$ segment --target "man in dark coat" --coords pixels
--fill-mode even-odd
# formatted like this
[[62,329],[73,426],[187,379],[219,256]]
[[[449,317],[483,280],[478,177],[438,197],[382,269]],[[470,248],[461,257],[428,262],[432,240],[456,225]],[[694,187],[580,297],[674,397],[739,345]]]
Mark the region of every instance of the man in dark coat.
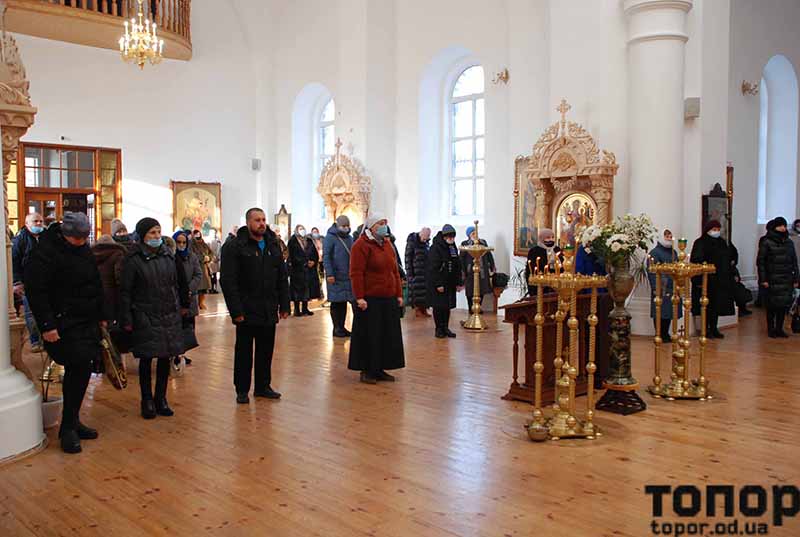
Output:
[[61,446],[66,453],[80,453],[81,447],[80,440],[98,438],[97,431],[82,424],[78,415],[91,376],[92,363],[100,353],[100,324],[105,324],[103,290],[99,272],[87,241],[91,227],[88,217],[82,213],[66,212],[62,224],[54,223],[44,232],[24,269],[24,282],[29,303],[44,340],[44,347],[53,360],[65,367],[63,383],[63,406],[60,432]]
[[25,297],[25,290],[23,281],[24,273],[24,266],[37,243],[40,235],[44,230],[42,216],[38,213],[29,213],[25,219],[25,225],[12,240],[12,262],[13,290],[15,307],[23,306],[24,318],[29,334],[29,339],[34,352],[41,350],[41,343],[39,334],[32,316],[28,302]]
[[455,338],[456,334],[449,329],[450,310],[456,307],[456,292],[463,289],[462,273],[458,250],[455,244],[456,231],[451,225],[446,224],[434,239],[429,254],[426,270],[427,300],[432,309],[435,322],[435,338]]
[[760,243],[757,259],[759,285],[766,290],[766,299],[768,334],[770,338],[778,337],[783,338],[788,337],[783,328],[786,314],[794,299],[794,291],[798,286],[800,279],[798,272],[798,262],[794,246],[788,235],[787,222],[782,216],[772,220],[772,227],[768,232],[764,241]]
[[[708,275],[708,288],[707,293],[709,301],[707,309],[707,337],[721,339],[725,336],[718,330],[718,320],[720,316],[727,316],[735,314],[733,291],[733,276],[731,270],[730,248],[727,242],[720,236],[721,228],[719,221],[711,220],[704,226],[703,235],[694,242],[691,252],[690,261],[694,263],[707,263],[716,267],[716,273]],[[692,314],[698,317],[701,313],[700,303],[702,287],[702,276],[693,278],[692,287]]]
[[[481,258],[480,263],[479,288],[480,301],[482,304],[483,296],[492,292],[491,279],[496,270],[495,262],[492,252],[487,252]],[[460,256],[462,267],[464,274],[463,278],[468,307],[471,308],[474,294],[474,259],[468,252],[462,252]],[[488,246],[488,243],[483,239],[477,238],[474,226],[469,226],[466,231],[468,240],[462,242],[460,246],[469,246],[475,244],[476,238],[482,246]]]
[[[174,414],[166,399],[167,385],[172,358],[184,352],[182,329],[181,309],[189,309],[189,293],[185,275],[177,270],[174,253],[164,243],[159,222],[152,218],[143,218],[136,224],[136,233],[139,241],[128,253],[124,264],[120,294],[120,326],[132,335],[132,351],[135,358],[139,359],[139,378],[141,394],[141,414],[144,419],[154,419],[156,415],[170,416]],[[156,359],[155,399],[151,380],[153,359]]]
[[350,222],[348,216],[340,215],[329,229],[323,242],[323,265],[326,273],[327,293],[330,304],[330,313],[333,324],[333,337],[348,337],[352,334],[346,329],[345,324],[347,316],[347,304],[353,302],[354,298],[349,274],[351,253],[353,244],[353,240],[350,234]]
[[[266,216],[262,209],[252,208],[246,212],[246,227],[239,228],[236,239],[228,241],[223,247],[220,283],[229,312],[236,329],[236,337],[234,361],[234,383],[237,394],[237,404],[248,404],[253,364],[255,359],[255,396],[277,399],[282,395],[271,388],[271,366],[274,349],[276,326],[280,318],[287,319],[290,311],[289,300],[288,277],[279,243],[273,232],[267,228]],[[255,358],[252,352],[255,341]]]
[[408,286],[408,301],[410,306],[416,309],[416,317],[431,317],[427,310],[429,305],[427,299],[426,268],[430,247],[431,228],[424,227],[418,232],[413,232],[408,235],[405,250],[405,263]]

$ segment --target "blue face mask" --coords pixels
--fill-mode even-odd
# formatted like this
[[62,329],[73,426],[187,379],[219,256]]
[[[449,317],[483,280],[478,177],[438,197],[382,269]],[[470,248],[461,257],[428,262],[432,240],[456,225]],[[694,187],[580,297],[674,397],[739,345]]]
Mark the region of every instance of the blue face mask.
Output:
[[389,234],[389,230],[387,225],[382,225],[377,228],[377,229],[375,233],[377,236],[382,237],[387,237]]
[[31,233],[32,233],[35,235],[41,234],[44,228],[41,226],[31,226],[30,229]]
[[157,238],[159,239],[149,239],[144,242],[150,247],[153,248],[158,248],[162,245],[163,239],[161,238]]

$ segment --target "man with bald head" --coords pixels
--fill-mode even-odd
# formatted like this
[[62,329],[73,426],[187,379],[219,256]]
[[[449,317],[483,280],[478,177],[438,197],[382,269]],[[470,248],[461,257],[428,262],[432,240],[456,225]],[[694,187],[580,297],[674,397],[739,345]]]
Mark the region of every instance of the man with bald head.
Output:
[[429,317],[426,278],[426,265],[430,248],[431,228],[423,227],[419,232],[412,232],[407,238],[405,253],[405,264],[408,287],[408,302],[411,307],[415,308],[417,317]]
[[36,327],[29,307],[25,298],[23,279],[25,265],[38,242],[40,234],[44,231],[43,218],[41,214],[34,212],[28,214],[25,219],[25,225],[15,237],[12,243],[12,263],[13,289],[15,304],[23,304],[25,321],[28,328],[31,346],[35,352],[41,349],[41,344],[38,331]]

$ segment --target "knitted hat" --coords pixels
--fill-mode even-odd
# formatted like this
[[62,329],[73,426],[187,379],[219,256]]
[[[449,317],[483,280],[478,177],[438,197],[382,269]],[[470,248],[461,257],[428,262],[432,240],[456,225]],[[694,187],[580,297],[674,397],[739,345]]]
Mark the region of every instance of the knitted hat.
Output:
[[369,215],[366,219],[364,226],[365,229],[371,228],[378,222],[382,220],[386,220],[386,218],[382,213],[376,212]]
[[778,217],[777,217],[773,220],[773,224],[775,228],[782,226],[788,226],[788,222],[787,221],[784,217],[780,216]]
[[475,227],[473,226],[469,226],[466,230],[466,234],[468,239],[471,238],[471,234],[475,231]]
[[146,217],[137,222],[135,229],[137,235],[140,242],[144,242],[144,237],[152,228],[156,226],[160,226],[159,222],[155,218]]
[[454,227],[453,226],[449,224],[445,224],[442,229],[441,232],[443,236],[454,236],[456,235],[456,231]]
[[119,219],[114,218],[111,222],[110,229],[112,236],[116,235],[120,232],[128,233],[127,228],[125,224]]
[[97,239],[96,243],[99,244],[115,244],[115,243],[113,239],[110,235],[104,234]]
[[709,220],[704,227],[703,232],[704,234],[708,233],[711,229],[717,228],[721,229],[722,226],[718,220]]
[[62,220],[61,229],[63,235],[76,238],[85,238],[89,236],[91,228],[89,218],[85,213],[71,212],[65,212]]
[[348,227],[350,226],[350,222],[349,218],[345,215],[341,215],[336,218],[336,224],[341,227]]

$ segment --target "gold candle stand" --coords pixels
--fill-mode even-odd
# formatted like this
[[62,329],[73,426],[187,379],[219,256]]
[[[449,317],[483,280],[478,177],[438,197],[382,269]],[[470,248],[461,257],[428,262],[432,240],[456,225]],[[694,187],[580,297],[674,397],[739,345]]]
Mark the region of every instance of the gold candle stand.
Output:
[[[705,348],[707,343],[706,324],[707,307],[709,302],[707,297],[708,275],[716,272],[716,268],[712,265],[687,262],[687,242],[685,238],[678,241],[678,260],[670,263],[651,264],[649,271],[655,275],[654,304],[655,308],[654,369],[653,385],[648,386],[648,391],[655,397],[669,400],[682,399],[703,400],[712,398],[708,393],[708,380],[705,375]],[[671,332],[672,344],[671,348],[672,366],[669,383],[664,384],[660,373],[662,344],[661,331],[663,300],[662,276],[669,278],[673,283]],[[690,379],[690,367],[693,354],[691,331],[692,326],[691,297],[691,279],[702,275],[702,282],[700,306],[701,312],[701,326],[698,341],[699,353],[699,375],[697,379]],[[678,319],[681,305],[683,306],[683,327]]]
[[473,258],[473,298],[471,308],[471,312],[467,320],[461,322],[461,326],[466,330],[477,331],[487,330],[488,326],[481,316],[481,293],[480,289],[481,265],[481,260],[484,255],[495,249],[480,244],[479,241],[478,229],[479,221],[475,219],[474,223],[476,239],[472,245],[458,247],[460,251],[469,253]]
[[[556,440],[564,438],[583,438],[594,439],[602,434],[594,422],[594,388],[596,327],[598,323],[597,309],[598,289],[608,286],[608,278],[604,276],[576,274],[574,268],[574,249],[568,246],[564,251],[564,264],[557,263],[555,271],[540,272],[534,267],[528,279],[529,285],[537,287],[537,311],[534,321],[537,336],[536,347],[536,360],[534,365],[535,381],[533,420],[527,425],[528,435],[533,441]],[[552,288],[558,295],[557,310],[554,316],[556,323],[556,346],[553,360],[555,375],[555,399],[551,414],[548,418],[541,407],[542,394],[543,350],[543,326],[545,322],[544,287]],[[576,412],[576,379],[578,375],[579,353],[579,322],[577,316],[577,294],[586,288],[591,291],[590,311],[587,317],[589,328],[589,347],[586,367],[587,379],[587,400],[583,420]],[[569,331],[566,349],[564,339],[564,320]]]

